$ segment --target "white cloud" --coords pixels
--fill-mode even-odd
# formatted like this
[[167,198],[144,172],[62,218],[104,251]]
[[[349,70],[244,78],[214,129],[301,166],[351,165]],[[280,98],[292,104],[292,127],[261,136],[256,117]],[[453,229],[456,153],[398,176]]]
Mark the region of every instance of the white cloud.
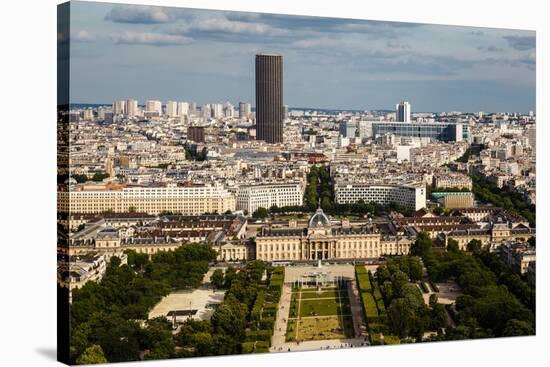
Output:
[[166,23],[172,22],[177,19],[176,14],[172,9],[155,6],[133,5],[124,5],[122,6],[116,6],[105,16],[105,20],[108,20],[119,23],[128,23],[147,24]]
[[193,41],[190,38],[179,35],[173,35],[156,33],[152,33],[124,32],[112,36],[113,41],[118,44],[135,45],[169,46],[174,45],[183,45],[191,43]]
[[95,38],[91,33],[86,30],[80,30],[71,34],[71,39],[72,41],[81,42],[90,42],[94,40]]

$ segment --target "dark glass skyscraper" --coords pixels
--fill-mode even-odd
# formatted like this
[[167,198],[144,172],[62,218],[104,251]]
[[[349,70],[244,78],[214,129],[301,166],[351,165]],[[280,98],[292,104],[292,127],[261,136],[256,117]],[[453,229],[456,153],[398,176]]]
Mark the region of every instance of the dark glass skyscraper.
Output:
[[282,63],[282,56],[278,55],[262,54],[258,54],[255,59],[256,101],[256,130],[257,140],[263,140],[268,143],[283,143],[283,87],[282,80],[283,76]]

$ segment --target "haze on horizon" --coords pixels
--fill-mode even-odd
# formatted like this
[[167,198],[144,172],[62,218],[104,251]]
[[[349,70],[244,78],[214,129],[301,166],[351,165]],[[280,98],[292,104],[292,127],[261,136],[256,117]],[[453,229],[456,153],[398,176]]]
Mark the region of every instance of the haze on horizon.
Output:
[[399,100],[410,100],[413,111],[524,112],[535,109],[535,68],[536,40],[534,31],[499,29],[298,16],[85,2],[71,2],[71,103],[109,103],[117,99],[136,98],[142,105],[147,99],[193,101],[199,104],[245,101],[254,104],[254,55],[258,53],[277,53],[283,55],[284,75],[284,103],[292,107],[365,110],[392,109]]

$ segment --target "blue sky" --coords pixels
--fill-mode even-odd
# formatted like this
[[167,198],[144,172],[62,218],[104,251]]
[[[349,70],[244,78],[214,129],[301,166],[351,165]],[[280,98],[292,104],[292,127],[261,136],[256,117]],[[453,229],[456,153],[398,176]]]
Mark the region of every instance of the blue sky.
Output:
[[278,53],[283,56],[284,72],[284,102],[292,107],[307,107],[349,109],[391,109],[402,99],[410,100],[413,111],[513,111],[524,112],[535,109],[535,32],[530,31],[296,16],[83,2],[71,2],[71,103],[108,103],[116,99],[136,98],[141,103],[148,99],[191,101],[202,103],[250,101],[254,105],[254,54],[261,52]]

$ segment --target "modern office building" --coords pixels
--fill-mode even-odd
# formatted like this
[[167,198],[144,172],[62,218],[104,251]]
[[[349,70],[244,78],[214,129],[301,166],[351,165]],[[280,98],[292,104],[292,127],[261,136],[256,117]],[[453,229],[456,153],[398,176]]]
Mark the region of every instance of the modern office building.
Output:
[[334,188],[335,192],[335,201],[339,204],[351,204],[359,202],[361,200],[366,203],[373,202],[383,205],[387,205],[393,202],[415,211],[420,209],[426,207],[426,190],[424,184],[379,184],[357,183],[341,181],[336,183]]
[[396,104],[396,121],[399,122],[410,122],[411,120],[411,108],[410,103],[406,101],[403,101],[398,104]]
[[400,137],[429,138],[435,140],[447,142],[452,142],[469,141],[469,127],[467,124],[444,122],[424,122],[420,123],[412,122],[386,122],[374,121],[372,124],[372,136],[381,136],[387,134],[392,134]]
[[463,208],[468,208],[473,207],[474,203],[474,196],[472,192],[436,192],[431,195],[435,199],[446,209]]
[[257,140],[261,140],[271,144],[283,142],[283,67],[282,56],[278,55],[264,54],[257,54],[255,61],[256,103],[256,124]]
[[281,207],[290,206],[301,206],[303,203],[303,198],[304,192],[302,186],[298,183],[276,183],[270,184],[242,186],[238,188],[236,196],[236,206],[238,210],[245,210],[250,214],[262,207],[268,209],[273,206]]
[[235,211],[235,196],[219,185],[206,185],[184,186],[169,185],[165,186],[129,186],[121,184],[88,184],[73,185],[67,191],[58,191],[58,211],[62,213],[102,213],[106,212],[123,213],[132,211],[153,214],[158,214],[164,212],[180,213],[185,215],[211,213],[224,213],[229,210]]
[[344,121],[340,123],[339,128],[339,133],[342,137],[347,138],[351,138],[355,137],[357,129],[357,125],[356,122],[352,121]]

